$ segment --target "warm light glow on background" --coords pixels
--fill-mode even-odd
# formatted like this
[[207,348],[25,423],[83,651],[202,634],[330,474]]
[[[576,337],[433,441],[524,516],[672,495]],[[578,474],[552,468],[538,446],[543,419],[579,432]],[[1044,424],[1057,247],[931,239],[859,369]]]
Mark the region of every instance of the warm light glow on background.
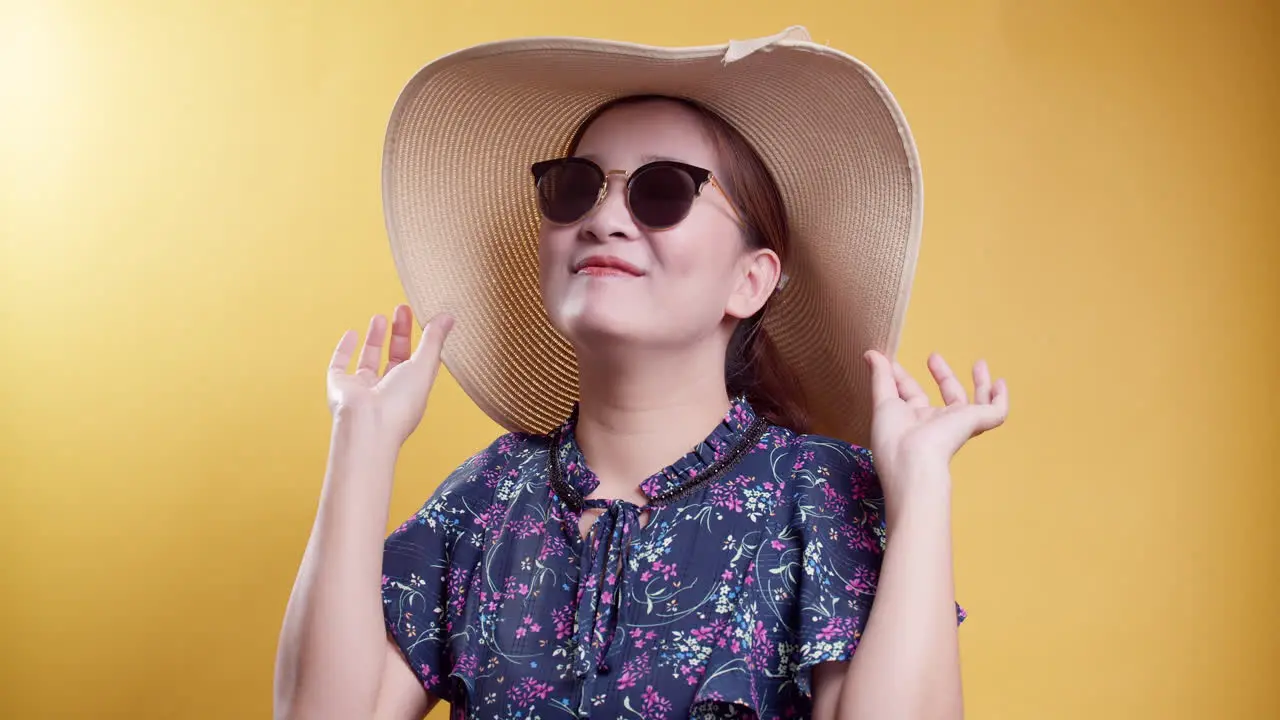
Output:
[[[1008,427],[966,449],[956,464],[956,568],[961,598],[972,616],[961,631],[968,716],[977,720],[1280,718],[1280,615],[1273,606],[1280,589],[1280,417],[1268,395],[1280,378],[1280,242],[1275,215],[1280,184],[1280,96],[1275,5],[1246,0],[1137,2],[728,2],[348,2],[0,0],[0,558],[0,718],[253,718],[269,716],[273,656],[283,608],[314,512],[328,440],[322,371],[337,337],[402,299],[382,227],[378,165],[385,121],[401,84],[428,59],[473,43],[517,35],[580,34],[666,44],[701,44],[771,34],[792,23],[870,63],[894,89],[921,145],[927,189],[925,240],[900,359],[917,371],[934,348],[962,367],[982,355],[1010,379],[1015,405]],[[402,459],[391,519],[398,525],[448,471],[498,431],[446,377]]]

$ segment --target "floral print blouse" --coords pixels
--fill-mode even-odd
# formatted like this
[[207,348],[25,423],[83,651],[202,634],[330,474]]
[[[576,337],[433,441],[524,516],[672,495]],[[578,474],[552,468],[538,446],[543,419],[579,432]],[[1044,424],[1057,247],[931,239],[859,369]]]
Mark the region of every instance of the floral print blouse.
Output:
[[[624,500],[584,499],[599,485],[574,440],[574,415],[551,435],[505,434],[453,472],[418,512],[389,536],[385,543],[382,594],[387,629],[428,693],[450,702],[454,720],[594,718],[803,718],[811,716],[811,667],[820,662],[849,660],[857,645],[872,605],[885,539],[883,500],[869,451],[831,438],[796,433],[766,423],[739,397],[711,435],[684,457],[641,483],[649,519],[642,523],[642,508]],[[578,525],[585,509],[603,510],[584,539]]]

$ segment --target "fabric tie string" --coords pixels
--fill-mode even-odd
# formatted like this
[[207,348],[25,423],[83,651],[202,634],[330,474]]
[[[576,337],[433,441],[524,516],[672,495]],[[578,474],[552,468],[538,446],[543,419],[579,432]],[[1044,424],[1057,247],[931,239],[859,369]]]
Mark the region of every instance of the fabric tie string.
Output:
[[580,581],[576,612],[576,654],[574,670],[577,677],[584,678],[602,671],[602,666],[617,629],[627,551],[640,526],[641,507],[623,500],[590,499],[583,501],[583,509],[599,508],[605,510],[593,525],[580,559]]

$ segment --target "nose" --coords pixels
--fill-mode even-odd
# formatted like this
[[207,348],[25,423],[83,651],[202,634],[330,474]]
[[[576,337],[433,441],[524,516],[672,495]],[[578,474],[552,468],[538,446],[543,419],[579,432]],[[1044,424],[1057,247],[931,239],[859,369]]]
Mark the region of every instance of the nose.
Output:
[[606,175],[606,188],[604,198],[582,223],[582,234],[586,239],[596,242],[605,242],[608,238],[627,239],[634,239],[639,231],[627,207],[625,199],[626,187],[626,177],[619,173]]

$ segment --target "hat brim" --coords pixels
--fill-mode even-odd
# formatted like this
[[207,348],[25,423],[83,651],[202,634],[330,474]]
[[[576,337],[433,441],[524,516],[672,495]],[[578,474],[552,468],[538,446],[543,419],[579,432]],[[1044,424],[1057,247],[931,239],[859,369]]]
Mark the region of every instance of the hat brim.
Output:
[[871,347],[893,356],[899,341],[919,247],[922,216],[922,181],[916,147],[900,108],[881,80],[856,58],[785,32],[767,40],[689,48],[669,48],[584,38],[525,38],[478,45],[443,57],[423,67],[405,86],[390,116],[383,158],[383,201],[393,258],[410,304],[421,319],[446,311],[458,320],[442,355],[445,366],[482,410],[507,430],[544,434],[564,421],[577,398],[577,367],[573,349],[548,321],[539,293],[537,247],[539,221],[529,165],[564,152],[574,131],[601,104],[626,95],[653,94],[688,98],[719,114],[751,143],[773,175],[786,206],[791,233],[787,284],[766,316],[767,329],[803,388],[816,431],[865,446],[871,419],[869,373],[860,356]]

